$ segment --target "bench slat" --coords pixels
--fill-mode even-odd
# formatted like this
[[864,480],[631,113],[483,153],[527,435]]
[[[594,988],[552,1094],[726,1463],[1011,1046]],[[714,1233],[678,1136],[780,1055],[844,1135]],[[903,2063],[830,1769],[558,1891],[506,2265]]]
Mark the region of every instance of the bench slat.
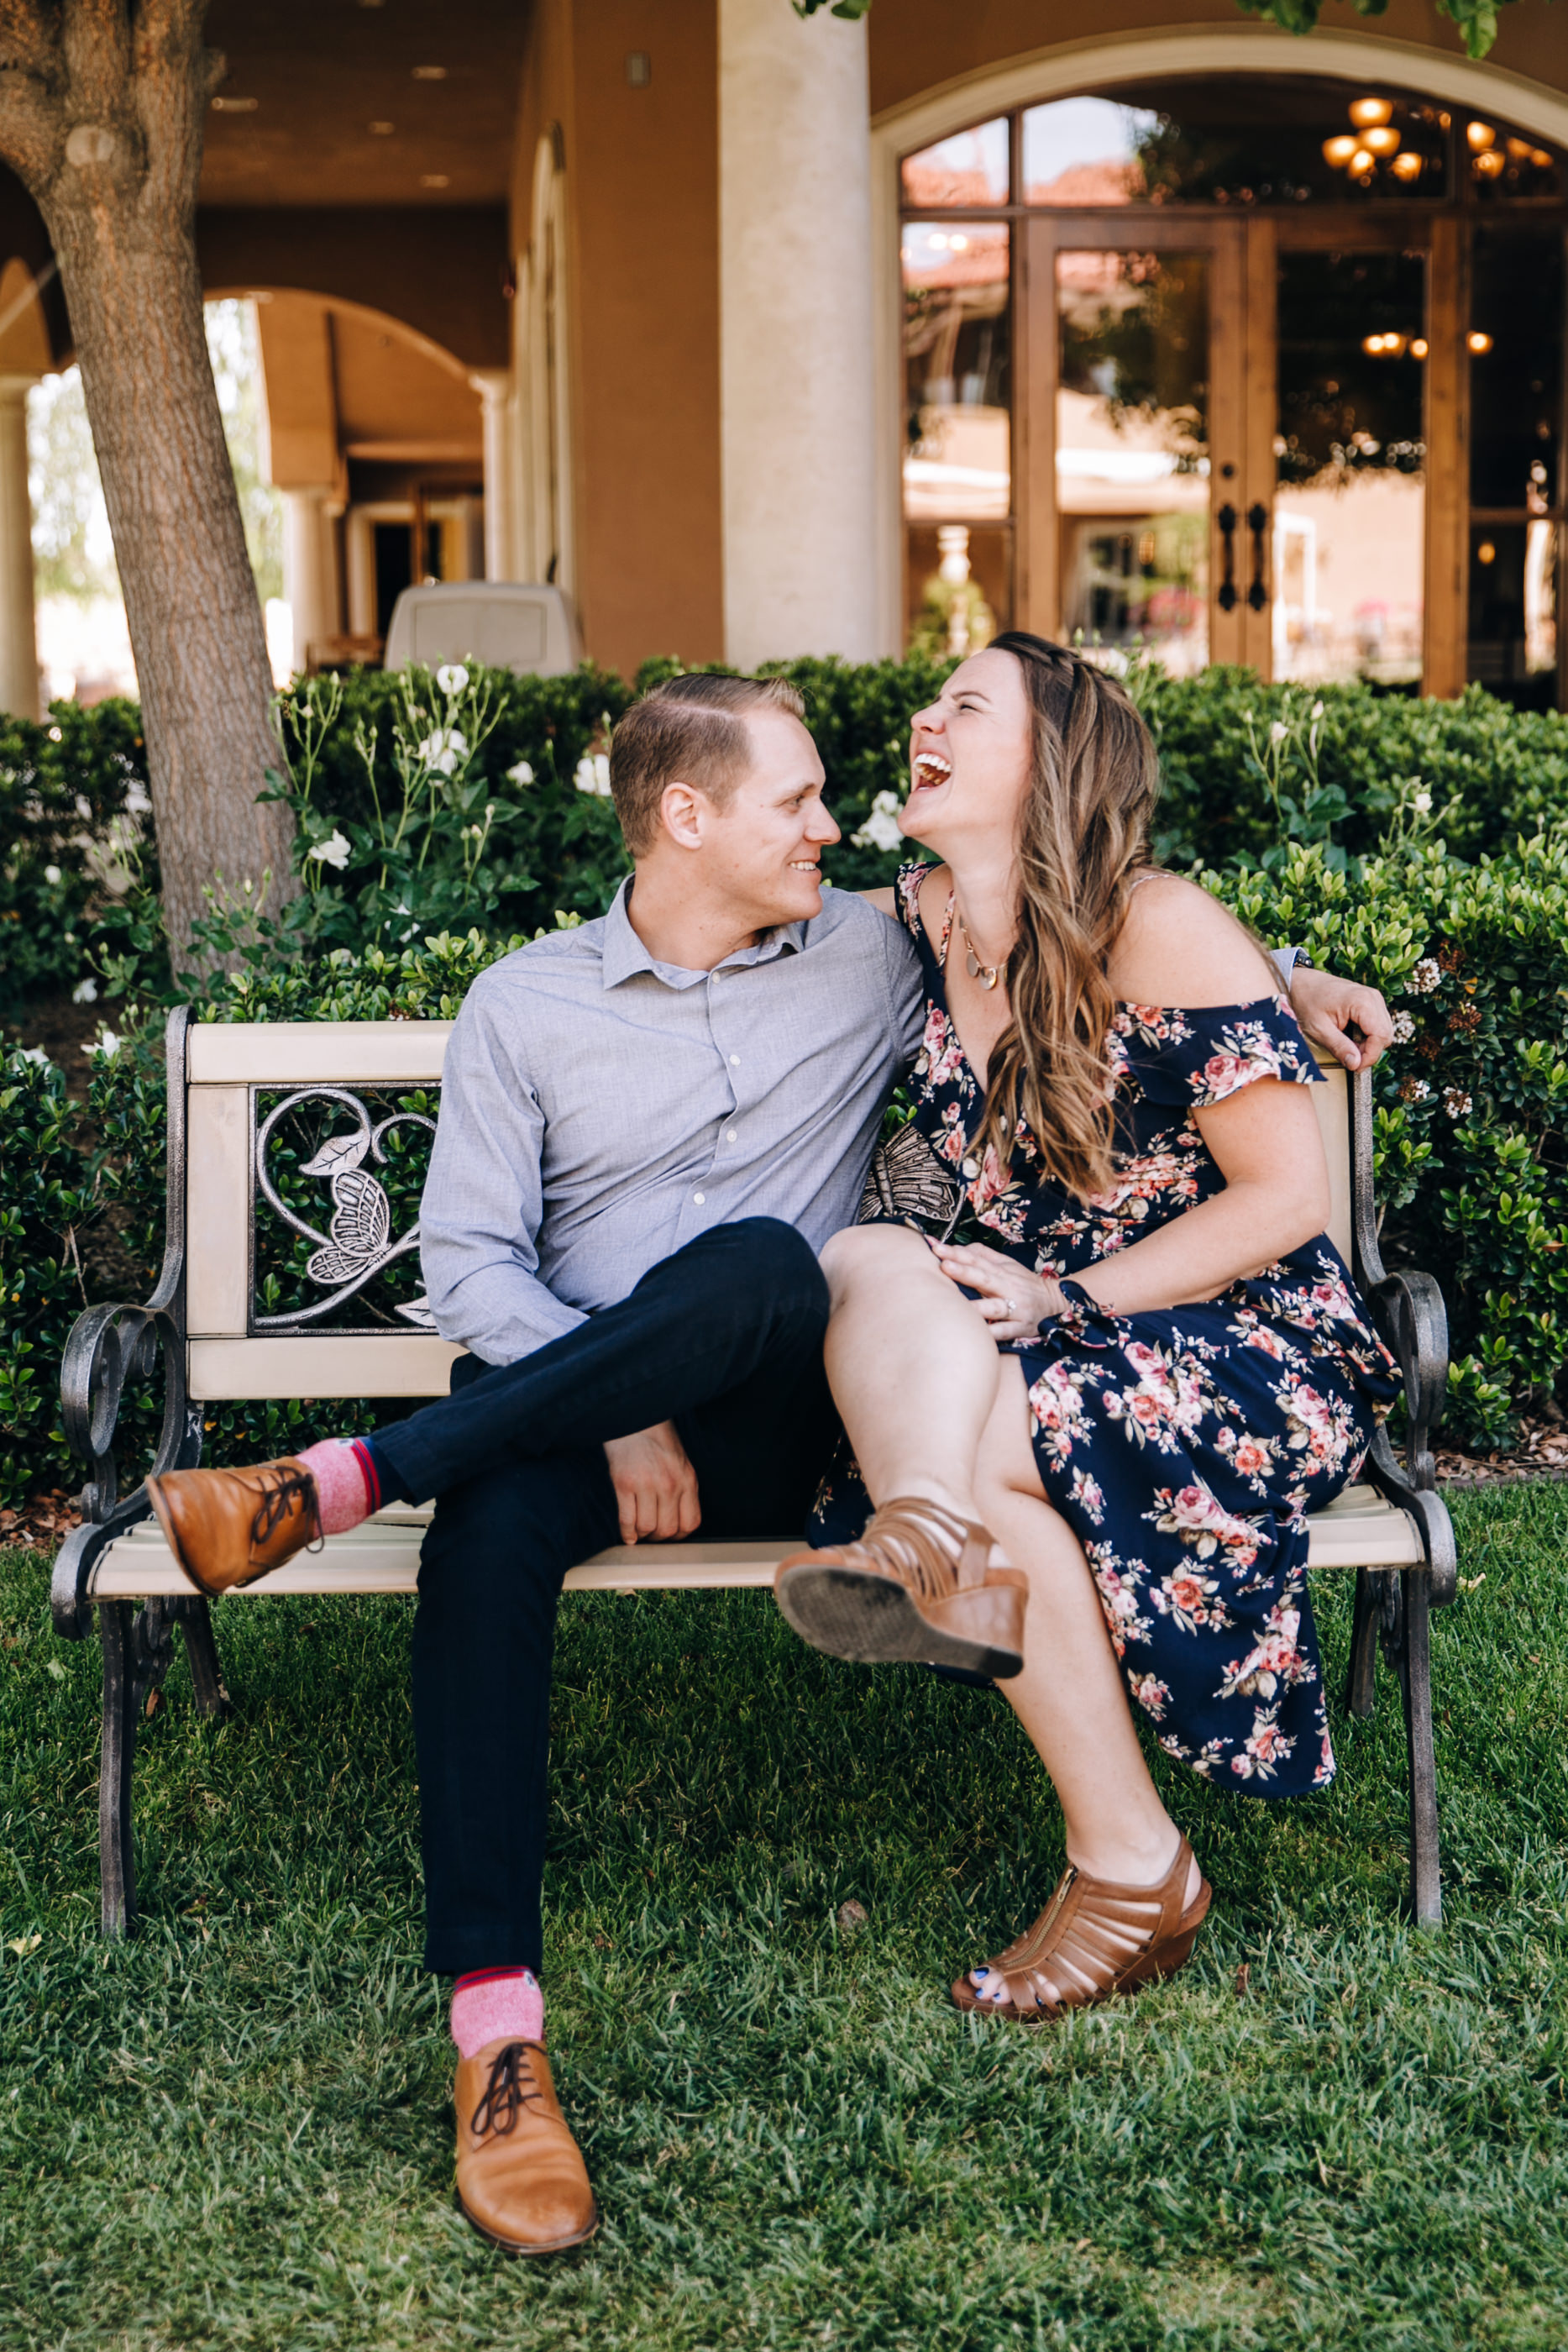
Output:
[[[333,1593],[394,1594],[413,1592],[423,1535],[430,1509],[402,1507],[380,1515],[352,1533],[330,1538],[322,1551],[299,1557],[246,1591],[252,1596]],[[797,1548],[797,1538],[771,1542],[685,1543],[612,1548],[570,1570],[564,1582],[569,1591],[737,1588],[769,1584],[777,1562]],[[1416,1566],[1423,1559],[1419,1534],[1406,1515],[1364,1485],[1351,1488],[1311,1521],[1310,1565],[1316,1570]],[[190,1589],[153,1520],[143,1522],[107,1549],[92,1573],[91,1598],[101,1601],[185,1594]]]

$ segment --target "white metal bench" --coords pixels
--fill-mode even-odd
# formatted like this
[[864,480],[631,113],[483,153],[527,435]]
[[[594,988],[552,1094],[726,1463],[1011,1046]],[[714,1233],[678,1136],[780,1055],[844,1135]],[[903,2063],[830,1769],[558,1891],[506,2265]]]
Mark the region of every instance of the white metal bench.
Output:
[[[438,1087],[450,1023],[193,1024],[182,1008],[168,1022],[168,1198],[166,1255],[158,1287],[145,1306],[94,1306],[73,1327],[61,1371],[66,1433],[92,1471],[82,1498],[84,1519],[59,1553],[51,1596],[56,1630],[81,1639],[97,1621],[104,1669],[99,1802],[103,1932],[125,1934],[135,1919],[131,1780],[138,1718],[171,1659],[173,1624],[183,1624],[199,1707],[211,1714],[226,1707],[208,1604],[191,1591],[152,1518],[143,1486],[118,1499],[114,1430],[126,1384],[164,1370],[164,1418],[154,1468],[192,1467],[200,1457],[204,1408],[211,1400],[417,1398],[445,1394],[455,1349],[425,1328],[418,1301],[367,1308],[365,1291],[399,1259],[412,1263],[413,1228],[394,1234],[392,1207],[377,1179],[378,1115],[406,1126],[418,1115],[386,1111],[384,1098]],[[1311,1568],[1358,1573],[1348,1708],[1370,1715],[1379,1641],[1400,1682],[1408,1734],[1413,1912],[1424,1925],[1441,1919],[1429,1669],[1428,1612],[1454,1596],[1452,1524],[1436,1488],[1429,1437],[1447,1381],[1446,1319],[1437,1284],[1421,1273],[1384,1274],[1371,1182],[1371,1082],[1326,1065],[1330,1084],[1313,1091],[1333,1182],[1331,1229],[1403,1365],[1409,1436],[1403,1466],[1380,1435],[1362,1482],[1311,1519]],[[428,1509],[397,1506],[232,1597],[242,1605],[279,1594],[412,1594]],[[764,1586],[801,1530],[781,1529],[777,1542],[663,1544],[611,1548],[569,1571],[568,1591]],[[343,1213],[319,1230],[283,1200],[268,1165],[280,1118],[314,1101],[329,1126],[349,1117],[360,1143],[356,1176],[342,1174],[354,1151],[318,1151],[295,1175],[312,1173]],[[257,1207],[321,1244],[308,1277],[326,1297],[263,1315],[258,1301]]]

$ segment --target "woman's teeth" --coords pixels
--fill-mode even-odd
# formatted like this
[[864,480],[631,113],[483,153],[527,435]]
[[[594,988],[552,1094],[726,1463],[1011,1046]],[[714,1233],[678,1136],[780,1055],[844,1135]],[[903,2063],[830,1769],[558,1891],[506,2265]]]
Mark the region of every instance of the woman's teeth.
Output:
[[919,754],[912,764],[915,787],[928,787],[945,781],[951,773],[950,763],[938,754],[929,751]]

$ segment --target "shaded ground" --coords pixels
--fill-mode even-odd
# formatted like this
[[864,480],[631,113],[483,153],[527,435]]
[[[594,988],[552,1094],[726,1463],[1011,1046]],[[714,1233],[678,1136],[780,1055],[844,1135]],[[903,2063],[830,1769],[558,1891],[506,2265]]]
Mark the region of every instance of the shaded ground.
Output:
[[[844,2347],[858,2352],[1198,2352],[1556,2350],[1568,2336],[1568,1494],[1539,1486],[1458,1498],[1466,1591],[1434,1629],[1448,1929],[1427,1940],[1402,1927],[1405,1763],[1397,1706],[1336,1732],[1342,1776],[1323,1797],[1271,1808],[1172,1778],[1173,1801],[1218,1887],[1214,1929],[1182,1978],[1140,1999],[1032,2035],[956,2017],[943,1988],[1039,1907],[1060,1863],[1059,1819],[1001,1702],[909,1672],[841,1668],[795,1645],[764,1594],[570,1598],[561,1615],[547,1977],[552,2044],[604,2207],[604,2231],[581,2254],[528,2266],[486,2251],[451,2209],[450,2052],[437,1994],[422,1976],[404,1603],[228,1601],[217,1613],[235,1717],[220,1727],[195,1719],[183,1664],[144,1735],[136,1815],[146,1924],[127,1948],[94,1937],[96,1655],[47,1633],[45,1557],[0,1557],[0,2342],[35,2352],[169,2352],[194,2347],[651,2352]],[[1348,1584],[1319,1583],[1335,1680],[1343,1665]],[[846,1938],[835,1915],[853,1899],[870,1923]]]

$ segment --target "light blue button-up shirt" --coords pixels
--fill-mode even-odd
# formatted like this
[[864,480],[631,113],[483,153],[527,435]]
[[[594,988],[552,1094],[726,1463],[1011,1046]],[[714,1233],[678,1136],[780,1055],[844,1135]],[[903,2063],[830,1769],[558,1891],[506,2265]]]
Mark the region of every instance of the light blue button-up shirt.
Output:
[[470,989],[446,1053],[438,1129],[422,1207],[421,1247],[428,1295],[439,1332],[492,1364],[510,1363],[627,1295],[649,1268],[715,1224],[768,1214],[795,1226],[814,1248],[853,1220],[890,1087],[917,1053],[925,1016],[918,960],[904,930],[854,894],[829,889],[817,918],[779,929],[708,972],[654,962],[629,922],[623,885],[604,918],[532,943],[484,971]]

